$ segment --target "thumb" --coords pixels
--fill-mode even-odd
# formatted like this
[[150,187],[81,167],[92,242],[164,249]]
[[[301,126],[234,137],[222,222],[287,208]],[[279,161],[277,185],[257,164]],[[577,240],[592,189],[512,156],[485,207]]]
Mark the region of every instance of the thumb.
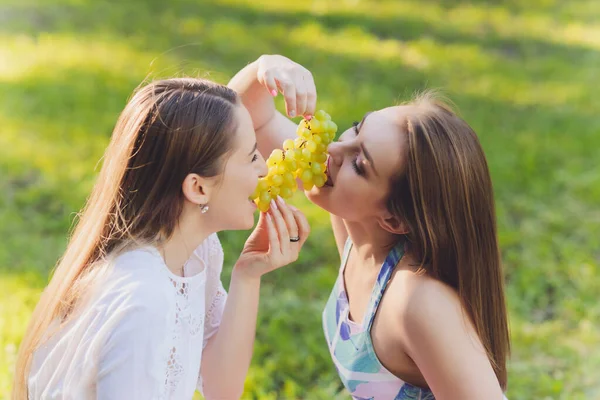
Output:
[[255,229],[255,231],[258,230],[266,230],[267,228],[267,214],[263,212],[260,212],[259,219]]
[[257,224],[250,236],[253,239],[262,235],[266,232],[268,228],[267,223],[267,217],[266,213],[262,212],[260,212],[259,217],[259,219]]

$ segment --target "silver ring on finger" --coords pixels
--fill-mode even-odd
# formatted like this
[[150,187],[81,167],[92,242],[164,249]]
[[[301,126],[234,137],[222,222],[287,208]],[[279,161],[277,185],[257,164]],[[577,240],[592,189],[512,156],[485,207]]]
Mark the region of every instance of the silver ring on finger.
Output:
[[299,236],[294,236],[296,237],[290,237],[290,242],[297,242],[301,239],[300,238]]

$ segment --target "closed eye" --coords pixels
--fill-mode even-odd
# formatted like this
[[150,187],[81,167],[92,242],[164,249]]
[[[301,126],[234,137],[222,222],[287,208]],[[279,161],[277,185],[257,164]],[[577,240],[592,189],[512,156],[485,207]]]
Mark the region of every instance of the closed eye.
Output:
[[351,165],[357,175],[362,176],[364,176],[365,172],[358,164],[358,155],[351,161]]
[[254,162],[258,160],[258,156],[259,155],[255,154],[254,155],[252,158],[252,162]]

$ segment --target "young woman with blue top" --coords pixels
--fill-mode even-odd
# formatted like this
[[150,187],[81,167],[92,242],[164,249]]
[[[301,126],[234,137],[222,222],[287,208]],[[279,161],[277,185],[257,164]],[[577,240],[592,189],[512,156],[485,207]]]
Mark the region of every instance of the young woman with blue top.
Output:
[[[485,156],[475,132],[443,102],[431,93],[425,93],[408,104],[390,107],[368,113],[328,146],[327,183],[322,189],[315,187],[305,194],[313,203],[330,212],[333,231],[342,262],[338,277],[323,313],[323,329],[332,360],[344,385],[354,399],[395,400],[414,399],[502,399],[507,386],[506,362],[510,345],[492,185]],[[311,79],[296,79],[307,74],[305,68],[282,56],[263,56],[244,69],[232,80],[251,116],[263,154],[267,154],[286,139],[295,137],[296,124],[277,111],[271,95],[281,89],[285,98],[288,117],[304,114],[308,106],[313,109],[317,94]]]

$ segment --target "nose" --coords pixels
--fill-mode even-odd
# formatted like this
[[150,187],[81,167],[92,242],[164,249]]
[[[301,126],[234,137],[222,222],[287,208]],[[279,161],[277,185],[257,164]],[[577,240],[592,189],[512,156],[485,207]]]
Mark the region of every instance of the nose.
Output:
[[258,167],[259,178],[261,178],[265,177],[268,173],[268,168],[265,160],[263,156],[259,152],[259,159],[257,163]]
[[340,142],[333,142],[328,145],[327,151],[329,154],[331,162],[332,162],[336,165],[340,166],[343,160],[344,150],[344,144]]

